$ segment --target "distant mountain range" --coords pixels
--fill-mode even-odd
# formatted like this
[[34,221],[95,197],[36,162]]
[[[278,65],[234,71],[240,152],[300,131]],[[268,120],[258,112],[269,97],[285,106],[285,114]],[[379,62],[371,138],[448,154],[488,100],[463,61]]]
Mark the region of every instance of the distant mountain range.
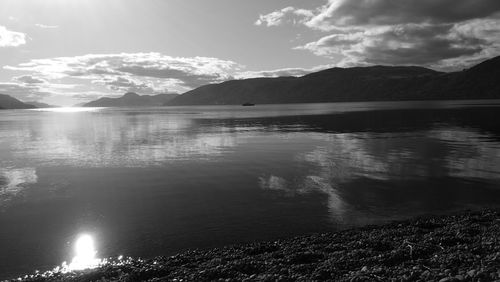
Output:
[[27,109],[36,108],[35,106],[25,103],[22,102],[8,95],[2,94],[0,94],[0,109]]
[[[217,84],[205,85],[180,95],[176,94],[142,95],[130,92],[118,98],[103,98],[83,104],[84,107],[117,107],[195,105],[239,105],[247,103],[262,104],[291,103],[308,103],[362,101],[419,100],[454,99],[500,99],[500,55],[481,63],[471,68],[456,72],[444,73],[421,67],[409,66],[381,66],[342,68],[332,68],[298,77],[258,78],[228,81]],[[24,103],[8,95],[0,94],[0,109],[27,109],[39,107],[52,107],[51,105],[35,102]]]
[[178,94],[170,94],[146,95],[142,95],[142,96],[132,92],[129,92],[121,97],[117,98],[107,98],[107,97],[92,101],[82,105],[84,107],[126,107],[149,106],[161,106],[178,96]]
[[48,104],[40,102],[32,101],[28,102],[25,102],[25,104],[27,104],[35,106],[37,108],[55,108],[59,106],[57,106]]
[[409,66],[380,66],[345,68],[333,68],[298,77],[258,78],[228,81],[217,84],[209,84],[187,92],[165,103],[165,105],[221,105],[250,103],[261,104],[288,103],[308,103],[353,101],[423,100],[446,99],[481,99],[500,98],[500,56],[483,62],[469,69],[457,72],[445,73],[421,67]]

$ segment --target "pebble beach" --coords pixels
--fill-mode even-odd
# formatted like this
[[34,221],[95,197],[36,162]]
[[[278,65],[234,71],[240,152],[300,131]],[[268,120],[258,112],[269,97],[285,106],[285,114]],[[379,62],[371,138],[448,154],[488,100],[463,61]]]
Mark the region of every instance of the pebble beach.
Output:
[[150,259],[124,258],[110,258],[102,265],[96,269],[73,272],[67,272],[56,270],[24,276],[20,281],[278,281],[488,281],[500,281],[500,210],[467,211],[444,216],[428,216],[376,226],[369,226],[336,232],[303,236],[274,241],[231,246],[208,250],[191,250],[168,257],[158,257]]

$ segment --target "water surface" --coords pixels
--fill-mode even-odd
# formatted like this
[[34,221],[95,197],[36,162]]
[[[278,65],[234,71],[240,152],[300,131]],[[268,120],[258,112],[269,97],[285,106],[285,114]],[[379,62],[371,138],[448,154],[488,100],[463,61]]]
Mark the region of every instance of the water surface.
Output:
[[95,239],[99,257],[124,255],[147,257],[170,254],[190,248],[206,248],[251,241],[266,240],[382,222],[429,213],[443,213],[459,209],[500,205],[500,101],[435,101],[431,102],[392,102],[237,106],[134,108],[100,108],[73,110],[17,110],[0,112],[0,280],[38,269],[50,269],[73,256],[73,244],[80,233],[91,234]]

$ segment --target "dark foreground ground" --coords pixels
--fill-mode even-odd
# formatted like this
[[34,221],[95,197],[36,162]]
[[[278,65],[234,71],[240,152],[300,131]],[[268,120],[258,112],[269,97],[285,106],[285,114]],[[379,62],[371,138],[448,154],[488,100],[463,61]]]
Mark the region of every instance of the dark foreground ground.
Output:
[[205,281],[209,280],[230,281],[301,281],[324,280],[347,281],[500,281],[500,210],[486,210],[473,212],[464,212],[454,215],[426,217],[379,226],[372,226],[333,233],[298,237],[290,239],[228,247],[202,251],[190,251],[169,257],[160,257],[148,260],[126,259],[112,261],[98,269],[82,272],[65,274],[50,272],[26,278],[22,281]]

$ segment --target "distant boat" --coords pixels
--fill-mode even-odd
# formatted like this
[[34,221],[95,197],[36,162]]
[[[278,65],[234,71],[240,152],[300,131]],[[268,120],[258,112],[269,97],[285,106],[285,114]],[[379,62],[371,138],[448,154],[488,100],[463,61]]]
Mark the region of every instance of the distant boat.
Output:
[[242,104],[242,106],[255,106],[255,104],[251,103],[246,103]]

